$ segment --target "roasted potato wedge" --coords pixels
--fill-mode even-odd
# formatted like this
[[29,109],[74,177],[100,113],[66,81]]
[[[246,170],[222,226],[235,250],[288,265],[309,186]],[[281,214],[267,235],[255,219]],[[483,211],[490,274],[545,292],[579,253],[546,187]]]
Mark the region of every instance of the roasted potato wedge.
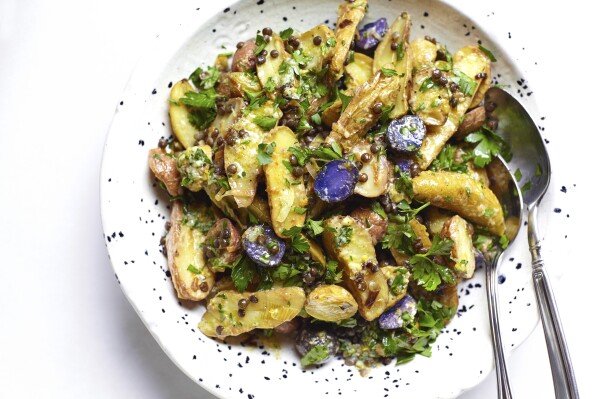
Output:
[[435,67],[422,68],[414,74],[412,90],[410,92],[409,102],[411,110],[422,119],[425,125],[430,126],[439,126],[444,124],[447,120],[451,108],[449,103],[450,97],[450,89],[446,86],[441,86],[435,83],[432,77]]
[[265,50],[270,54],[271,51],[275,50],[279,53],[278,57],[274,58],[269,55],[265,56],[266,62],[256,66],[257,75],[261,85],[269,94],[273,98],[276,96],[275,89],[279,89],[284,86],[293,87],[297,86],[297,80],[293,73],[280,74],[281,65],[291,57],[286,51],[284,42],[277,34],[273,34],[268,44],[266,45]]
[[[258,148],[266,135],[265,129],[257,124],[261,118],[271,118],[267,119],[276,125],[283,114],[279,108],[275,108],[272,102],[268,101],[261,107],[251,111],[241,117],[234,123],[227,136],[224,155],[225,169],[231,170],[230,166],[235,165],[235,174],[228,174],[228,181],[231,188],[223,195],[232,195],[238,207],[243,208],[248,207],[254,199],[256,193],[257,179],[262,169],[258,159]],[[231,141],[229,135],[233,135],[236,139]]]
[[[398,118],[404,115],[408,112],[408,93],[411,80],[412,62],[411,50],[409,44],[409,39],[412,21],[409,14],[405,11],[394,21],[389,30],[385,35],[375,51],[373,63],[373,74],[385,67],[395,70],[398,76],[399,84],[394,108],[389,113],[389,118]],[[392,48],[393,41],[397,45],[397,49]]]
[[[483,99],[486,92],[489,88],[491,83],[491,61],[485,53],[477,47],[473,46],[466,46],[458,51],[454,56],[454,69],[457,69],[477,81],[477,87],[474,95],[473,95],[468,107],[470,109],[479,106]],[[477,77],[478,74],[484,74],[484,78]]]
[[346,285],[358,303],[358,311],[365,319],[371,321],[378,317],[387,307],[389,296],[387,281],[385,277],[378,267],[375,250],[367,230],[356,220],[349,216],[335,216],[324,221],[325,230],[322,234],[324,247],[328,255],[338,261],[343,270],[343,278]]
[[467,222],[457,214],[445,222],[441,232],[441,236],[452,240],[454,244],[450,257],[452,261],[450,266],[455,271],[457,276],[463,278],[467,279],[473,276],[475,269],[475,264],[474,249],[472,241],[472,236]]
[[500,202],[492,191],[468,175],[455,172],[443,171],[436,172],[430,171],[424,171],[412,180],[413,184],[414,198],[424,202],[428,202],[437,207],[453,211],[471,222],[480,226],[488,228],[489,232],[500,237],[505,231],[505,225],[503,212]]
[[205,240],[205,233],[200,229],[191,227],[187,221],[196,220],[202,224],[209,225],[214,222],[214,216],[206,205],[199,205],[195,207],[186,207],[179,201],[174,201],[171,213],[171,227],[166,237],[166,246],[168,265],[174,287],[180,299],[199,301],[207,297],[215,281],[215,274],[205,263],[201,248]]
[[316,319],[331,322],[343,320],[353,316],[358,310],[358,305],[351,293],[341,286],[335,285],[322,285],[315,288],[307,297],[304,308],[308,314]]
[[361,139],[377,121],[380,117],[381,113],[376,113],[373,109],[375,104],[379,103],[383,106],[394,104],[397,95],[400,81],[398,76],[386,76],[379,71],[373,75],[371,79],[356,90],[356,93],[340,116],[338,121],[332,125],[332,131],[327,139],[329,142],[336,141],[342,146],[344,150],[348,150]]
[[[333,55],[333,46],[329,46],[330,40],[335,38],[335,33],[324,24],[320,24],[300,35],[299,39],[301,43],[300,47],[305,55],[309,57],[309,59],[304,69],[305,70],[316,72],[320,71],[331,59]],[[321,44],[317,45],[314,42],[314,38],[318,36],[321,38]]]
[[186,78],[173,85],[170,94],[169,111],[169,115],[172,129],[174,134],[180,143],[186,148],[194,146],[196,142],[196,135],[199,131],[196,127],[191,124],[189,120],[189,111],[186,105],[178,103],[181,98],[185,97],[185,93],[196,90]]
[[283,231],[296,226],[303,226],[306,218],[308,199],[303,179],[298,179],[289,171],[284,162],[288,162],[291,154],[288,149],[293,146],[300,146],[294,133],[285,125],[272,130],[265,141],[275,145],[272,155],[272,162],[264,166],[268,198],[270,206],[272,226],[276,234],[280,237],[284,237]]
[[335,33],[336,42],[330,64],[330,68],[329,72],[333,82],[337,81],[343,73],[344,68],[344,64],[349,55],[350,47],[356,33],[357,27],[364,17],[368,3],[368,0],[362,0],[359,2],[354,2],[350,3],[346,2],[341,3],[338,9],[338,16]]
[[[386,155],[382,153],[378,154],[373,154],[370,162],[364,163],[360,171],[363,175],[367,176],[367,180],[364,183],[359,181],[354,190],[355,193],[368,198],[375,198],[386,193],[389,180],[389,166]],[[367,141],[362,141],[354,146],[351,151],[356,157],[356,159],[360,159],[360,156],[365,153],[370,153],[370,148],[371,144]]]
[[479,87],[480,81],[475,78],[480,73],[489,70],[490,66],[490,59],[482,51],[470,45],[459,50],[454,56],[454,69],[449,79],[460,87],[459,91],[461,95],[455,108],[451,108],[446,122],[440,126],[431,126],[424,139],[417,158],[417,162],[421,169],[427,169],[440,152],[447,141],[454,135],[457,130],[462,117],[470,107],[472,103],[473,97]]
[[373,67],[373,59],[365,54],[359,53],[355,53],[352,62],[345,66],[345,85],[349,90],[353,90],[365,83],[372,77],[373,73],[372,71]]
[[[231,290],[221,291],[208,302],[207,309],[198,326],[201,332],[210,337],[223,338],[229,336],[236,336],[254,329],[268,329],[277,327],[283,323],[291,320],[299,314],[304,305],[306,297],[302,288],[296,287],[287,287],[285,288],[278,288],[252,293],[247,292],[241,293]],[[242,298],[248,302],[242,317],[239,311],[239,302]],[[252,295],[257,301],[249,300]]]
[[415,71],[432,66],[436,60],[437,54],[437,45],[430,41],[423,38],[416,38],[410,42],[410,47],[412,58],[412,66]]

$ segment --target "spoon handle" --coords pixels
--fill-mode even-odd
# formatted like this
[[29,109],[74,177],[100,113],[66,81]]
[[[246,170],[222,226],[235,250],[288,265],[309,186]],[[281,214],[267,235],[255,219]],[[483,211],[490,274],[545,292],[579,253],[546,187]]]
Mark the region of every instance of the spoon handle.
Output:
[[552,288],[544,269],[544,263],[540,254],[540,243],[538,239],[536,227],[537,215],[537,207],[535,203],[529,208],[528,225],[528,232],[529,246],[532,257],[533,280],[535,289],[538,306],[544,330],[552,374],[555,393],[557,399],[570,399],[579,398],[577,386],[573,369]]
[[490,321],[491,333],[493,341],[493,347],[496,373],[497,383],[497,394],[498,399],[511,399],[512,397],[507,371],[499,322],[499,315],[497,301],[497,269],[501,254],[494,257],[491,265],[487,265],[486,270],[486,279],[488,306]]

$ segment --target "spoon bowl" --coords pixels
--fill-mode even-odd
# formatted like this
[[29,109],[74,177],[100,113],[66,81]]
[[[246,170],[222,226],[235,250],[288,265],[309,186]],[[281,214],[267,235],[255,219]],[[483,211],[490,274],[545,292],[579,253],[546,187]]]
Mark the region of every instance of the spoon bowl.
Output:
[[540,133],[534,121],[520,102],[504,90],[495,87],[488,90],[485,97],[485,102],[493,117],[500,121],[495,131],[511,146],[513,156],[510,162],[517,174],[522,176],[519,181],[524,203],[528,206],[528,239],[532,260],[533,280],[538,307],[544,330],[552,373],[555,393],[557,398],[579,398],[576,381],[556,303],[549,279],[544,269],[544,263],[540,251],[541,246],[537,230],[537,215],[538,205],[549,187],[551,174],[549,157]]

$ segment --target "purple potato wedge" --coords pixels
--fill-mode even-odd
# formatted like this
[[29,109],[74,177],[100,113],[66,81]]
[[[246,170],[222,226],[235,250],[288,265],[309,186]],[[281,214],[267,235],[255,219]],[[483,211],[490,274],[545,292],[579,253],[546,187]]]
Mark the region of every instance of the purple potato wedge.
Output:
[[388,26],[386,18],[381,18],[371,23],[365,24],[358,32],[358,39],[356,42],[356,47],[363,50],[369,50],[376,47],[380,42],[388,30]]
[[396,304],[388,310],[383,313],[379,318],[379,325],[381,329],[395,329],[403,327],[405,321],[403,316],[406,311],[410,318],[413,319],[416,313],[416,302],[414,298],[409,295],[406,295]]
[[412,153],[417,151],[422,145],[423,140],[426,133],[426,128],[422,120],[417,115],[407,115],[401,118],[392,120],[387,129],[386,134],[388,144],[395,151],[406,153]]
[[242,242],[244,250],[251,260],[260,266],[267,267],[273,267],[278,265],[281,261],[285,252],[285,242],[277,237],[271,227],[264,225],[252,225],[242,234]]
[[325,348],[327,352],[327,355],[312,363],[306,364],[304,359],[302,359],[302,366],[322,364],[335,356],[340,347],[339,341],[336,336],[324,329],[320,329],[310,326],[306,326],[302,328],[297,337],[295,346],[300,355],[303,357],[316,347]]
[[355,165],[349,161],[342,159],[328,162],[319,172],[315,180],[314,186],[314,190],[317,196],[323,201],[331,203],[343,201],[352,195],[358,181],[358,176],[359,172]]

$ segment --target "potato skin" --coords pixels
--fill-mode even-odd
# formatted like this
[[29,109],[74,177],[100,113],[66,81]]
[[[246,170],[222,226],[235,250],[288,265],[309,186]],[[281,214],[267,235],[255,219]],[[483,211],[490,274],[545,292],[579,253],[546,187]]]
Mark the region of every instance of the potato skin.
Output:
[[451,239],[454,243],[451,254],[452,264],[450,265],[459,277],[466,278],[471,278],[475,270],[475,265],[474,248],[472,243],[472,239],[467,222],[457,214],[445,222],[441,232],[441,236]]
[[258,48],[254,40],[247,40],[241,48],[237,49],[233,56],[232,61],[232,72],[239,72],[256,71],[256,57],[253,52]]
[[[236,336],[256,328],[265,329],[274,328],[295,318],[303,308],[306,297],[302,287],[286,287],[284,288],[274,288],[253,293],[249,292],[240,293],[232,290],[221,291],[208,302],[207,309],[199,324],[200,331],[210,337],[223,338],[227,336]],[[245,310],[245,314],[241,317],[238,312],[239,308],[238,304],[240,299],[246,299],[249,303]],[[253,295],[259,300],[255,303],[248,299]]]
[[483,125],[486,119],[486,112],[483,106],[479,106],[471,110],[465,114],[462,122],[459,126],[457,131],[454,137],[459,140],[463,139],[467,134],[471,133],[480,129]]
[[[273,228],[276,234],[280,237],[284,237],[283,231],[296,226],[303,226],[306,218],[306,212],[302,213],[296,212],[296,209],[306,209],[308,202],[306,190],[303,179],[294,177],[285,166],[283,162],[288,161],[291,154],[287,148],[300,145],[294,133],[288,127],[282,126],[274,128],[266,138],[266,142],[271,142],[276,144],[272,155],[272,162],[264,166],[267,190]],[[288,184],[288,182],[294,182],[294,184]]]
[[307,297],[305,305],[305,309],[308,314],[316,319],[331,322],[343,320],[353,316],[358,311],[358,305],[351,293],[341,286],[335,285],[321,285],[313,290]]
[[182,190],[180,185],[181,181],[181,176],[177,168],[177,163],[174,157],[167,156],[163,148],[157,148],[149,151],[148,160],[149,167],[156,177],[163,182],[168,192],[172,196],[176,196],[180,194]]
[[[378,267],[375,250],[367,230],[356,220],[350,216],[335,216],[325,220],[325,230],[322,234],[324,247],[330,257],[338,261],[343,270],[343,278],[346,285],[358,303],[358,310],[364,319],[370,321],[376,319],[387,307],[389,296],[389,291],[386,278]],[[341,246],[337,245],[335,238],[340,228],[350,228],[352,232],[349,242]],[[374,266],[370,269],[364,266],[368,263]],[[362,283],[365,289],[361,290]]]
[[383,217],[369,208],[361,207],[354,209],[350,215],[356,219],[366,228],[370,235],[372,239],[373,244],[375,245],[381,240],[382,240],[387,230],[388,224],[388,219]]
[[503,211],[498,199],[492,191],[468,175],[454,172],[444,171],[435,172],[431,171],[424,171],[412,180],[415,199],[425,202],[429,202],[435,206],[455,212],[475,224],[488,228],[490,233],[499,236],[505,233],[505,225]]
[[[183,205],[180,201],[176,201],[173,205],[171,213],[171,227],[166,237],[166,245],[168,265],[174,287],[177,293],[178,298],[188,300],[199,301],[207,297],[215,282],[215,274],[205,263],[202,252],[197,250],[205,241],[205,236],[197,229],[193,229],[182,222],[184,215]],[[190,265],[199,271],[198,275],[188,269]],[[208,210],[204,207],[197,210],[202,213]]]

